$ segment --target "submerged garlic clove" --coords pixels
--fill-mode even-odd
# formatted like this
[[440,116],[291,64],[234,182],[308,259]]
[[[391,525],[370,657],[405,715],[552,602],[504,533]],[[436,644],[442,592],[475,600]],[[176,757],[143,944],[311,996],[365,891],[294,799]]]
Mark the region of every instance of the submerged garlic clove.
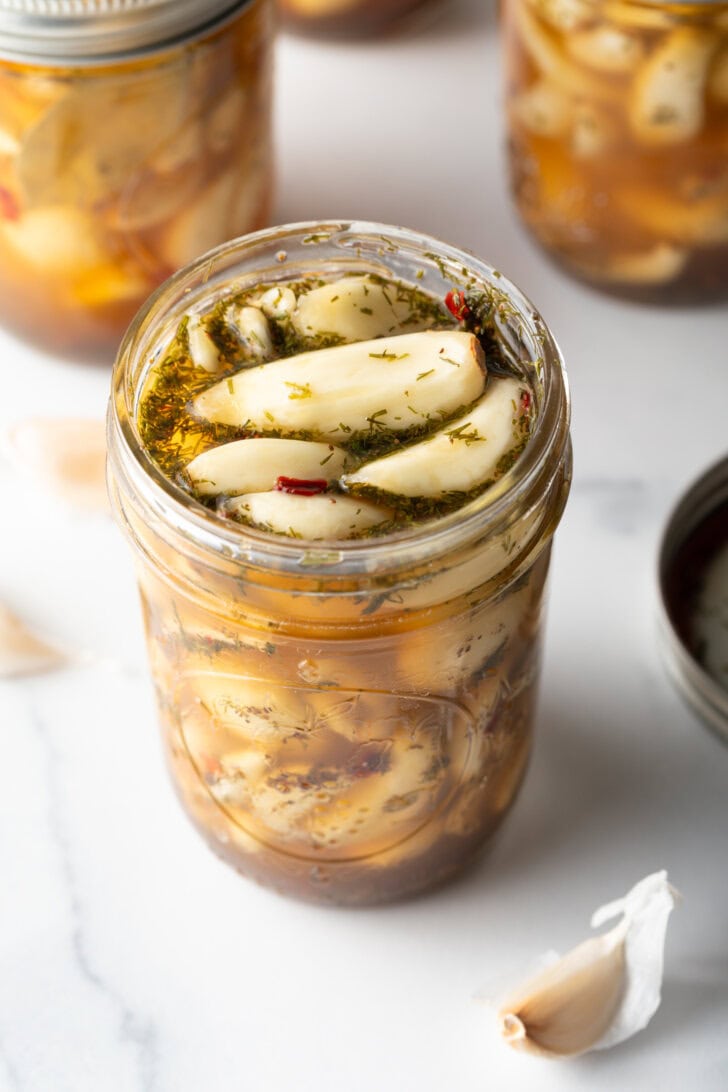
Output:
[[676,893],[668,884],[666,871],[651,874],[633,887],[625,897],[598,909],[592,917],[591,924],[595,928],[621,914],[621,919],[608,933],[585,941],[508,996],[500,1005],[498,1015],[501,1033],[505,1041],[514,1048],[547,1057],[566,1057],[612,1046],[634,1035],[648,1024],[660,1004],[664,945],[668,917],[675,904]]
[[216,373],[223,367],[218,347],[206,328],[199,316],[192,316],[188,322],[187,331],[189,351],[193,364],[197,367],[212,374]]
[[307,337],[334,336],[349,342],[365,341],[392,334],[403,327],[412,332],[427,328],[428,321],[411,314],[409,300],[400,298],[396,286],[380,284],[367,274],[342,278],[314,288],[299,297],[292,321],[300,334]]
[[703,125],[705,112],[704,92],[710,63],[716,47],[716,40],[713,32],[683,27],[671,33],[642,67],[635,82],[629,109],[631,129],[635,137],[650,146],[668,145],[691,140],[699,133]]
[[301,479],[319,479],[330,482],[337,478],[343,470],[346,459],[346,451],[331,444],[309,441],[260,437],[234,441],[214,447],[198,455],[187,465],[186,470],[199,495],[227,494],[232,496],[246,493],[273,490],[278,477],[284,475]]
[[365,464],[341,479],[344,487],[353,491],[363,486],[398,495],[413,497],[437,497],[450,492],[466,492],[498,477],[510,454],[520,449],[527,434],[527,418],[524,414],[525,396],[530,394],[519,380],[508,378],[492,379],[485,393],[468,413],[449,422],[428,438]]
[[306,540],[346,539],[384,523],[392,517],[392,511],[383,505],[346,496],[325,493],[309,496],[301,496],[279,491],[248,493],[226,503],[225,510],[264,529]]
[[104,422],[95,420],[70,418],[31,418],[11,426],[5,438],[4,453],[16,469],[33,477],[63,499],[76,506],[88,509],[108,509],[108,503],[105,479],[106,446]]
[[20,619],[4,605],[0,603],[0,678],[10,678],[25,675],[45,673],[61,666],[66,662],[67,658],[61,651],[32,633]]
[[257,307],[246,305],[232,305],[228,310],[226,315],[228,323],[232,326],[240,340],[242,347],[250,358],[263,362],[272,359],[275,353],[270,326],[264,313]]

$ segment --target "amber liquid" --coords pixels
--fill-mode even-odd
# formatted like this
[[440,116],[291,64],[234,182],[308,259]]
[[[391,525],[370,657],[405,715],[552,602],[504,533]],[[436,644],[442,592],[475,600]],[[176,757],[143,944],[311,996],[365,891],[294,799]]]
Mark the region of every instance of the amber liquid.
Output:
[[433,624],[428,610],[377,621],[376,612],[347,627],[272,623],[266,613],[210,613],[155,577],[143,577],[142,592],[151,661],[169,765],[182,804],[213,849],[246,875],[287,894],[318,901],[357,904],[397,899],[431,887],[462,868],[493,834],[516,797],[529,757],[539,662],[541,618],[548,549],[528,572],[493,598],[472,594],[448,605]]

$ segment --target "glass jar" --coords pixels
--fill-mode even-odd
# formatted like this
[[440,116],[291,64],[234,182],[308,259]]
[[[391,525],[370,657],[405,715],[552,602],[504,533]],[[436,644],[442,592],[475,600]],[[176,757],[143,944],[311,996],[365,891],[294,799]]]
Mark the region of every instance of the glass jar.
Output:
[[278,0],[278,5],[284,24],[300,32],[337,36],[352,36],[373,34],[381,31],[398,19],[428,4],[432,4],[436,0]]
[[512,188],[521,217],[548,253],[570,272],[597,287],[633,298],[662,302],[691,302],[728,299],[728,3],[711,0],[666,3],[653,0],[505,0],[503,7]]
[[[221,247],[167,281],[135,319],[122,344],[114,376],[109,421],[109,466],[112,507],[135,551],[152,669],[169,766],[184,807],[213,848],[243,873],[291,895],[354,905],[392,899],[430,888],[463,867],[491,836],[512,804],[524,774],[530,750],[551,539],[568,494],[571,462],[566,382],[558,349],[536,311],[506,279],[469,254],[405,230],[370,224],[319,223],[272,229]],[[308,544],[231,523],[202,506],[166,479],[144,451],[135,421],[141,385],[150,360],[167,347],[183,314],[205,312],[221,293],[256,283],[346,272],[369,273],[409,281],[441,298],[454,286],[482,289],[493,301],[496,328],[511,362],[531,383],[538,412],[529,444],[514,465],[489,491],[448,516],[380,538]]]
[[0,0],[0,321],[16,333],[49,351],[74,358],[111,359],[126,325],[150,292],[176,269],[226,239],[261,227],[268,218],[271,196],[271,84],[272,0],[124,0],[101,7],[92,0],[77,3]]

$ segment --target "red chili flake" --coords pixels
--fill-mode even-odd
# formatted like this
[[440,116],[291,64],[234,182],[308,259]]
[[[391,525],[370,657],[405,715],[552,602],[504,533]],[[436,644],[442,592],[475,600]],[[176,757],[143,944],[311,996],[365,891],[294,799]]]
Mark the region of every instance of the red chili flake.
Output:
[[523,391],[520,398],[521,408],[523,414],[528,414],[530,410],[531,406],[531,394],[527,391]]
[[466,302],[464,290],[450,290],[447,294],[444,301],[446,306],[451,313],[458,321],[462,321],[471,315],[471,311]]
[[312,496],[325,492],[328,486],[328,481],[325,479],[301,479],[283,476],[279,476],[276,481],[276,490],[291,494],[306,496]]
[[20,213],[20,208],[16,198],[7,188],[0,186],[0,217],[9,220],[18,220]]

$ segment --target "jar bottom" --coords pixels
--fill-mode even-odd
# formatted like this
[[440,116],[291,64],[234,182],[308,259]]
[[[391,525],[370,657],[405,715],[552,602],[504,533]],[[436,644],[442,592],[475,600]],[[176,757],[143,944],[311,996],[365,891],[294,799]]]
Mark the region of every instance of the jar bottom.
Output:
[[[482,791],[485,779],[469,788],[467,784],[446,809],[412,837],[389,850],[358,860],[329,861],[298,857],[274,848],[235,828],[201,783],[183,746],[167,748],[167,759],[175,792],[188,819],[214,853],[243,876],[284,896],[315,904],[358,907],[372,906],[407,900],[442,887],[472,866],[490,845],[514,803],[524,781],[531,750],[531,716],[527,732],[522,735],[502,777],[493,790]],[[463,833],[453,833],[448,827],[457,825]]]

